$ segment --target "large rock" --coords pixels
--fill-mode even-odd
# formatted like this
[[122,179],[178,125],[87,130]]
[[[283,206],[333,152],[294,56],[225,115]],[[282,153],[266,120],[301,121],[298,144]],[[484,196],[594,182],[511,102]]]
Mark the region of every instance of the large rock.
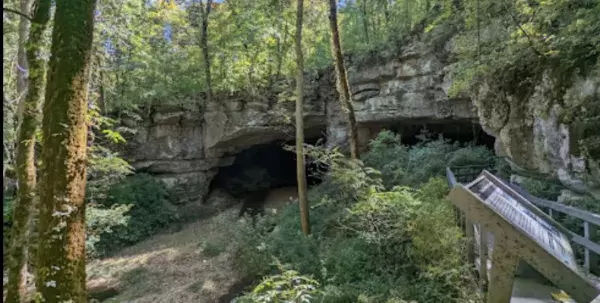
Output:
[[477,109],[479,119],[485,130],[497,138],[496,154],[509,157],[514,165],[522,169],[536,171],[558,179],[566,187],[580,194],[591,194],[600,198],[600,126],[600,67],[587,78],[577,78],[561,93],[559,80],[555,79],[547,72],[533,88],[533,94],[518,96],[505,92],[498,94],[499,88],[494,87],[495,79],[488,79],[471,98]]

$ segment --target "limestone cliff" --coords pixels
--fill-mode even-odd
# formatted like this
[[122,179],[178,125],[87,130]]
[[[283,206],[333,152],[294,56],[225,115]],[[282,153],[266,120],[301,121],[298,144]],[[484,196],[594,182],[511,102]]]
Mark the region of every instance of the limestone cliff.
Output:
[[[249,147],[278,140],[292,142],[294,134],[291,122],[294,104],[274,94],[260,96],[229,96],[220,98],[213,104],[208,104],[203,110],[170,106],[158,107],[135,127],[140,130],[135,138],[129,142],[128,158],[137,170],[152,173],[163,181],[179,195],[181,203],[203,200],[208,191],[210,183],[220,167],[230,165],[237,153]],[[448,77],[442,58],[427,49],[426,44],[420,43],[407,48],[395,59],[366,67],[349,69],[349,76],[363,145],[382,128],[397,123],[432,123],[454,121],[477,121],[476,112],[468,99],[451,99],[447,97]],[[328,145],[344,145],[346,134],[345,121],[336,98],[333,74],[327,71],[306,80],[305,123],[307,138],[326,137]]]
[[[396,124],[471,122],[480,123],[485,131],[496,138],[496,153],[506,156],[518,167],[556,177],[575,191],[599,194],[600,175],[597,138],[600,132],[597,117],[586,121],[568,116],[568,111],[582,104],[599,104],[600,77],[575,80],[560,98],[562,102],[548,102],[547,97],[554,84],[549,76],[535,86],[535,93],[525,97],[495,93],[493,80],[483,84],[477,93],[459,98],[448,98],[448,91],[452,81],[452,64],[447,62],[449,46],[440,51],[421,41],[413,41],[396,56],[373,64],[350,67],[348,71],[359,128],[360,141],[364,144],[381,129]],[[284,91],[257,96],[224,96],[203,108],[159,107],[138,124],[139,133],[129,144],[128,158],[136,169],[154,174],[175,191],[181,203],[202,201],[207,195],[210,183],[220,167],[231,165],[237,153],[252,146],[277,141],[292,141],[294,133],[292,123],[293,103],[283,96]],[[344,145],[346,135],[345,120],[339,106],[332,73],[326,71],[306,81],[305,122],[307,137],[326,137],[327,145]],[[591,142],[582,147],[580,140]]]
[[491,79],[485,82],[476,93],[471,96],[483,128],[496,138],[496,154],[508,157],[513,163],[514,168],[538,172],[552,178],[557,178],[566,187],[578,193],[589,193],[600,198],[600,76],[599,70],[584,78],[578,77],[562,92],[558,89],[562,85],[548,73],[544,74],[540,82],[533,87],[533,93],[523,96],[508,93],[498,94]]

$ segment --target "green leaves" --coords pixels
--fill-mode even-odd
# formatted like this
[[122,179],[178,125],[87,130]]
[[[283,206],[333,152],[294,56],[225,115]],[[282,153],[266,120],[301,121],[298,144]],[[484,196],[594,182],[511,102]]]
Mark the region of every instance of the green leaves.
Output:
[[319,288],[320,284],[315,280],[307,276],[304,276],[293,270],[286,270],[280,266],[281,273],[265,277],[261,283],[257,286],[248,294],[242,297],[235,299],[234,302],[242,303],[246,302],[251,303],[282,303],[286,302],[295,303],[304,303],[313,302],[322,292]]
[[109,141],[116,144],[121,143],[125,143],[126,141],[119,132],[108,129],[104,129],[106,130],[102,130],[102,132]]
[[574,74],[585,74],[589,72],[599,56],[600,44],[600,18],[600,3],[596,1],[574,1],[553,0],[534,2],[521,0],[507,1],[471,0],[464,2],[466,9],[464,18],[456,17],[464,26],[458,32],[454,51],[458,58],[453,85],[451,89],[453,96],[460,92],[469,92],[476,93],[482,79],[492,79],[497,85],[499,93],[527,95],[521,91],[527,87],[533,88],[529,83],[538,81],[544,72],[550,71],[561,79],[558,84],[567,88]]

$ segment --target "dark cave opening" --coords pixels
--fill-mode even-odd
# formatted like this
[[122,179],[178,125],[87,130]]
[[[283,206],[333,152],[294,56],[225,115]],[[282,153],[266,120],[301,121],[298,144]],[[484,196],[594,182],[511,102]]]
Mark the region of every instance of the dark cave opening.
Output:
[[[284,148],[287,145],[293,147],[294,142],[276,141],[271,143],[256,145],[248,148],[237,154],[232,165],[220,168],[218,173],[212,181],[211,190],[218,188],[224,190],[236,198],[241,200],[243,204],[240,215],[246,212],[253,214],[264,212],[264,204],[268,194],[275,189],[283,189],[292,194],[296,191],[296,157],[295,153]],[[321,183],[321,179],[317,173],[313,163],[306,161],[306,170],[308,187]],[[316,140],[306,140],[310,144],[315,144]]]
[[[235,159],[232,165],[220,168],[218,173],[211,183],[211,190],[222,189],[243,202],[240,214],[247,212],[253,214],[262,213],[267,196],[277,189],[285,189],[291,196],[296,190],[296,154],[283,147],[287,145],[293,148],[294,142],[281,140],[268,143],[252,146],[236,154]],[[493,150],[495,138],[484,132],[479,124],[468,120],[429,121],[420,121],[409,120],[400,122],[371,124],[361,124],[360,129],[368,135],[362,139],[373,139],[383,128],[401,135],[402,144],[411,145],[417,144],[424,134],[434,139],[441,135],[447,139],[465,144],[483,145]],[[313,186],[321,183],[322,167],[318,167],[307,159],[306,170],[308,186]],[[305,141],[310,144],[314,144],[323,137],[316,137]]]
[[466,144],[483,145],[493,150],[494,146],[495,138],[484,131],[479,123],[476,123],[469,120],[445,120],[433,121],[405,120],[407,121],[376,124],[369,124],[362,126],[368,129],[370,139],[374,138],[381,130],[386,129],[394,132],[400,135],[402,143],[408,145],[416,145],[424,134],[434,139],[441,135],[443,138]]

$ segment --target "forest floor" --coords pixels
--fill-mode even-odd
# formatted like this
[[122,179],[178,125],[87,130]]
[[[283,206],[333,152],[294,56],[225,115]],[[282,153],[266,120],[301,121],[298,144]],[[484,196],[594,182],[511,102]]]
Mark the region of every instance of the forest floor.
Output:
[[[225,227],[238,223],[241,204],[237,205],[211,217],[187,224],[178,232],[160,234],[120,251],[111,257],[92,261],[87,265],[88,288],[96,302],[201,302],[229,302],[243,290],[250,282],[243,279],[234,266],[233,257],[233,245],[229,245],[224,234]],[[265,198],[265,208],[280,208],[295,196],[295,188],[272,189]]]
[[93,261],[87,265],[88,287],[98,298],[112,296],[104,302],[221,302],[242,280],[233,266],[232,253],[227,247],[216,247],[208,251],[205,248],[206,243],[215,243],[220,241],[222,228],[236,221],[239,209],[231,208],[216,216],[188,224],[179,231],[171,234],[161,234],[123,250],[112,257]]

